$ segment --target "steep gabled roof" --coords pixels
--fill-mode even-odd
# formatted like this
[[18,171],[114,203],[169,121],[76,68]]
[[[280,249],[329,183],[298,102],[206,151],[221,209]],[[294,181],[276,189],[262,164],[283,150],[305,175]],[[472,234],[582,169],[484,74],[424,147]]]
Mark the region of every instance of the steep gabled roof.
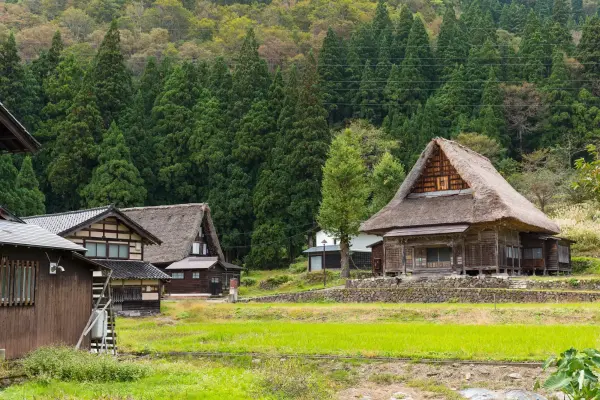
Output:
[[0,152],[21,153],[25,152],[30,153],[36,152],[41,146],[26,129],[8,110],[0,101]]
[[[537,232],[556,233],[560,231],[560,227],[514,189],[496,170],[487,158],[455,142],[437,137],[429,143],[392,200],[381,210],[361,225],[361,231],[381,234],[395,228],[448,224],[472,224],[505,220],[517,224],[527,231]],[[446,196],[408,196],[424,170],[428,159],[435,151],[437,146],[442,151],[461,177],[469,186],[471,190],[450,192]]]
[[94,223],[113,216],[117,218],[130,228],[136,232],[150,243],[155,244],[160,244],[161,240],[136,222],[131,219],[116,207],[109,205],[95,208],[51,214],[27,217],[22,219],[28,224],[34,224],[60,236],[66,236]]
[[169,263],[181,260],[189,256],[192,244],[204,222],[205,229],[204,233],[210,238],[212,247],[217,253],[219,260],[224,261],[224,257],[211,216],[209,206],[204,203],[192,203],[187,204],[126,208],[121,210],[130,218],[157,236],[161,238],[162,246],[149,246],[144,249],[144,258],[151,263]]
[[112,279],[150,279],[169,280],[171,277],[156,267],[146,261],[128,260],[93,259],[95,262],[113,271],[112,274]]
[[86,249],[39,226],[26,224],[18,222],[14,222],[0,219],[0,244],[32,247],[39,248],[56,249],[73,251],[78,252],[84,252]]

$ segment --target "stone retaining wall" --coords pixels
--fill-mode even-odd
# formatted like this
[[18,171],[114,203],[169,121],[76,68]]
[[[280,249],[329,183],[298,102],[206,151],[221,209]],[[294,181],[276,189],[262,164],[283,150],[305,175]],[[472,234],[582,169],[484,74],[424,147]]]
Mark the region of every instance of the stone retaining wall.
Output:
[[383,278],[357,279],[346,280],[346,288],[377,289],[404,288],[416,287],[437,288],[445,289],[452,288],[502,288],[506,289],[511,288],[530,289],[535,290],[539,289],[550,290],[580,290],[589,291],[600,290],[600,280],[596,279],[553,279],[549,277],[544,279],[513,279],[494,277],[479,278],[477,277],[451,277],[413,278],[401,278],[389,277]]
[[376,302],[389,303],[559,303],[596,302],[600,301],[600,292],[570,291],[543,291],[508,289],[453,288],[415,287],[411,288],[363,289],[339,289],[317,290],[259,297],[243,300],[246,301],[267,303],[272,302],[328,302],[351,303],[372,303]]

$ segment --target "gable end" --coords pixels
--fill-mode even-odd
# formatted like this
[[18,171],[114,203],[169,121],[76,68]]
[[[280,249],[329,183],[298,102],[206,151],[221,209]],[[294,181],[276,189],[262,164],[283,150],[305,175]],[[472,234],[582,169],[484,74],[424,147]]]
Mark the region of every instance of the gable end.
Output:
[[470,188],[468,184],[464,181],[452,165],[447,157],[437,144],[426,161],[426,165],[421,174],[417,179],[410,192],[413,193],[426,193],[453,190],[464,190]]

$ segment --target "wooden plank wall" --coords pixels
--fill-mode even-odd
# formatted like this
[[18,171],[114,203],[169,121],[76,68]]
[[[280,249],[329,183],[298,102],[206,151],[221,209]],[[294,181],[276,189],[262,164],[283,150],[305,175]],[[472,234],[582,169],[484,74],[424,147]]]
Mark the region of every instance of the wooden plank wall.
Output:
[[[210,293],[210,282],[212,277],[219,277],[223,286],[225,286],[225,270],[218,266],[216,268],[200,270],[166,270],[165,272],[170,275],[173,272],[184,272],[184,279],[173,279],[165,284],[165,286],[167,293]],[[193,272],[200,272],[200,279],[193,279]]]
[[426,167],[412,189],[412,193],[423,193],[447,190],[460,190],[469,188],[468,184],[462,179],[443,152],[437,145],[434,152],[426,162]]
[[[20,357],[40,346],[55,344],[75,345],[90,315],[92,307],[92,274],[90,266],[83,261],[73,258],[70,252],[63,252],[30,248],[26,249],[12,246],[0,246],[0,255],[15,260],[27,260],[40,263],[36,273],[35,304],[30,306],[0,306],[0,349],[6,349],[6,357],[10,359]],[[60,263],[66,270],[55,275],[49,275],[49,264],[46,252],[54,262],[62,256]]]

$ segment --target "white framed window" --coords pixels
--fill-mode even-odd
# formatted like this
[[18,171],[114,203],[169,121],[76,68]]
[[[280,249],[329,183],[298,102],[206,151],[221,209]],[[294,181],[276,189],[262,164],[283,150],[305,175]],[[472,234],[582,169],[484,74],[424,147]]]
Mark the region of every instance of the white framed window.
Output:
[[86,252],[86,256],[92,258],[99,258],[122,259],[129,259],[129,244],[120,244],[112,243],[107,245],[107,243],[87,242],[86,241],[85,246],[88,251]]
[[171,274],[171,278],[174,279],[184,279],[184,272],[172,272]]
[[200,279],[200,273],[198,272],[193,272],[193,274],[192,278],[195,279]]
[[201,251],[201,243],[197,242],[194,242],[192,246],[192,254],[196,255],[200,255],[201,254],[200,249]]

